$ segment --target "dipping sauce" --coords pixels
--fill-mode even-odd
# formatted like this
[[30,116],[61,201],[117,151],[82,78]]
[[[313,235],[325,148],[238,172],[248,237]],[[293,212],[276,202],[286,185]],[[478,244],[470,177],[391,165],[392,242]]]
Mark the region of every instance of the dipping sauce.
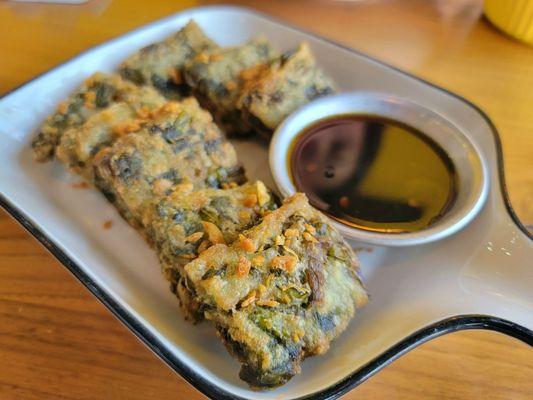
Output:
[[456,197],[458,179],[453,163],[444,150],[422,132],[396,121],[375,116],[374,115],[340,115],[318,121],[298,135],[293,142],[288,161],[293,182],[298,190],[306,193],[312,205],[342,223],[361,229],[389,233],[413,232],[429,227],[450,209]]

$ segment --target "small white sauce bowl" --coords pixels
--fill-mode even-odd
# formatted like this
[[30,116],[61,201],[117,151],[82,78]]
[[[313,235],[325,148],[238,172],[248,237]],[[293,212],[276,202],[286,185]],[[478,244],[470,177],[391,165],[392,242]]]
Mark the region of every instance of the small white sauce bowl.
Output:
[[399,233],[384,233],[355,228],[330,218],[331,222],[346,238],[377,245],[394,246],[406,246],[422,244],[441,239],[458,231],[467,225],[481,209],[487,197],[489,184],[486,162],[474,144],[468,139],[467,135],[441,115],[409,100],[381,93],[367,92],[350,92],[318,99],[301,108],[289,116],[276,130],[271,141],[269,152],[269,163],[275,181],[279,189],[285,197],[297,192],[289,170],[289,153],[296,136],[311,125],[320,120],[337,115],[352,114],[375,115],[398,121],[421,131],[443,148],[452,160],[458,176],[457,196],[452,206],[438,221],[426,228],[415,232]]

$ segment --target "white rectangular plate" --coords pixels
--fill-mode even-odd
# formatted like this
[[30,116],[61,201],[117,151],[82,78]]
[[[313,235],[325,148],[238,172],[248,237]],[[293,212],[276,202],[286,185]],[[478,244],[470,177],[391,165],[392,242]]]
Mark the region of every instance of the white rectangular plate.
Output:
[[[0,202],[113,312],[160,357],[203,393],[215,398],[335,398],[356,385],[410,348],[441,334],[459,329],[482,328],[499,330],[533,344],[532,243],[513,215],[503,189],[499,142],[493,126],[483,113],[463,99],[356,52],[246,9],[230,7],[206,7],[188,10],[148,25],[92,49],[15,90],[0,100]],[[453,237],[433,244],[401,249],[377,248],[359,253],[372,302],[358,314],[345,333],[333,343],[328,354],[305,361],[302,373],[283,387],[268,392],[253,392],[238,378],[239,364],[227,354],[208,322],[195,326],[184,321],[176,300],[161,275],[155,255],[136,232],[122,221],[114,209],[97,191],[74,189],[71,184],[79,179],[69,175],[59,163],[37,164],[31,160],[30,141],[38,125],[73,88],[95,71],[112,71],[122,59],[139,48],[158,40],[177,30],[192,18],[220,45],[235,45],[261,33],[282,51],[304,40],[309,42],[320,64],[344,90],[378,91],[407,98],[433,109],[465,132],[478,147],[490,165],[491,188],[488,202],[474,222]],[[266,148],[255,142],[237,142],[236,146],[250,179],[262,179],[271,185]],[[102,223],[110,218],[115,222],[111,230],[102,230]]]

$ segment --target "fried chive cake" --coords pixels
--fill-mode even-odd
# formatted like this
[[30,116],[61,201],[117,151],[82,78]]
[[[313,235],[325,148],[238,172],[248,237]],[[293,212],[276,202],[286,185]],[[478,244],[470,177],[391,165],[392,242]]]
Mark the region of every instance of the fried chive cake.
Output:
[[275,198],[262,182],[258,181],[232,188],[224,189],[207,188],[185,193],[180,187],[160,201],[143,216],[143,224],[148,239],[157,252],[165,277],[170,281],[172,290],[178,297],[188,319],[194,322],[203,319],[201,308],[183,275],[183,266],[214,244],[230,244],[237,240],[240,232],[258,223],[266,213],[276,208],[277,204]]
[[141,85],[152,85],[167,97],[175,99],[188,94],[188,89],[182,78],[182,69],[186,61],[193,59],[198,53],[218,47],[215,43],[211,41],[194,21],[190,21],[186,26],[166,39],[143,48],[126,59],[119,68],[119,72],[123,77]]
[[367,295],[358,275],[358,262],[352,250],[321,213],[310,207],[304,194],[297,194],[285,200],[281,207],[269,213],[255,226],[243,232],[239,239],[230,246],[223,244],[213,245],[184,267],[188,283],[196,294],[196,301],[202,304],[205,317],[214,323],[221,338],[230,352],[243,364],[239,376],[253,387],[262,388],[274,387],[283,384],[300,371],[300,364],[304,358],[327,351],[329,345],[346,327],[358,308],[367,303]]
[[252,76],[278,55],[269,42],[264,39],[255,39],[241,46],[223,48],[202,52],[185,66],[185,80],[192,88],[195,95],[205,107],[211,111],[219,123],[231,133],[246,133],[248,130],[242,119],[236,103],[244,81]]
[[85,177],[91,183],[93,179],[93,167],[92,160],[98,151],[105,147],[110,145],[119,137],[130,132],[138,130],[145,119],[150,118],[153,111],[166,104],[166,99],[153,88],[148,86],[141,86],[125,95],[123,100],[108,107],[92,115],[82,125],[68,129],[62,136],[59,144],[56,149],[56,156],[69,170]]
[[143,125],[139,131],[127,134],[115,140],[112,146],[105,148],[98,152],[94,159],[94,168],[95,184],[118,209],[125,219],[135,227],[142,228],[141,220],[143,211],[159,198],[168,194],[178,187],[185,191],[207,187],[221,187],[232,182],[242,182],[244,178],[242,169],[238,164],[234,147],[224,138],[222,133],[213,122],[210,114],[199,107],[198,102],[193,98],[188,98],[180,102],[169,102],[159,110],[151,121]]
[[36,161],[42,162],[50,160],[54,157],[56,147],[59,143],[64,132],[70,128],[80,126],[92,115],[106,108],[115,102],[120,101],[130,92],[137,90],[137,87],[133,83],[123,80],[119,75],[102,73],[98,72],[87,79],[64,101],[60,103],[55,112],[48,117],[41,126],[37,135],[32,142],[33,154]]
[[263,133],[270,135],[284,119],[291,113],[315,98],[335,92],[335,86],[332,80],[317,66],[316,61],[307,43],[302,43],[298,48],[285,54],[247,82],[244,87],[238,102],[238,108],[242,110],[243,116],[253,128]]

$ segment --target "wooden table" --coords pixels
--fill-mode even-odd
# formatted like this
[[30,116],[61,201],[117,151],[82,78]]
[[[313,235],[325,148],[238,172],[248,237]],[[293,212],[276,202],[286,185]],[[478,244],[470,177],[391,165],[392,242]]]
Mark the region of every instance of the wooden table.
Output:
[[[53,258],[3,211],[0,215],[0,399],[194,399],[202,397],[141,344]],[[524,224],[533,224],[533,49],[503,36],[480,17],[481,2],[466,0],[412,1],[247,1],[242,2],[365,52],[465,96],[486,111],[499,130],[503,141],[507,180],[512,203]],[[459,399],[474,398],[497,399],[530,399],[533,392],[533,351],[523,343],[492,332],[468,331],[449,335],[420,346],[347,395],[346,399]],[[95,0],[80,6],[49,5],[0,2],[0,95],[87,48],[138,26],[197,3],[193,1],[152,0],[143,2]]]

